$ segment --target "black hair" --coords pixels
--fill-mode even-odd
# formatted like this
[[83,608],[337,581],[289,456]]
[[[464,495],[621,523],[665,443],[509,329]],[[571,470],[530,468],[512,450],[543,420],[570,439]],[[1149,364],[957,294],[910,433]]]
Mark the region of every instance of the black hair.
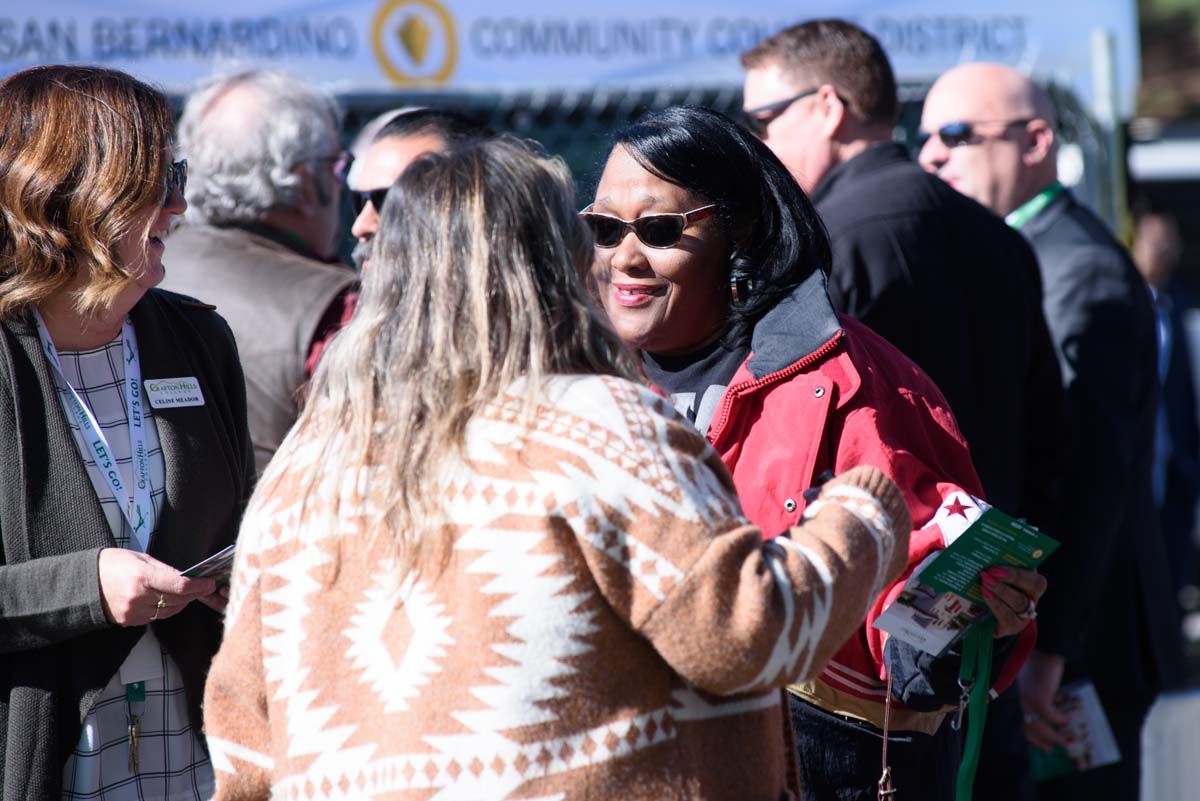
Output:
[[407,137],[421,135],[436,135],[449,147],[476,140],[492,138],[496,133],[482,121],[465,114],[445,109],[431,108],[416,108],[399,113],[393,117],[378,131],[373,140],[377,142],[390,137]]
[[660,178],[699,195],[718,206],[719,215],[734,245],[730,260],[730,280],[750,288],[747,297],[731,303],[724,341],[731,344],[748,337],[757,321],[817,269],[829,269],[830,247],[827,233],[812,204],[785,166],[767,146],[730,118],[709,109],[692,106],[679,106],[648,113],[615,135],[615,144],[625,147],[641,166]]

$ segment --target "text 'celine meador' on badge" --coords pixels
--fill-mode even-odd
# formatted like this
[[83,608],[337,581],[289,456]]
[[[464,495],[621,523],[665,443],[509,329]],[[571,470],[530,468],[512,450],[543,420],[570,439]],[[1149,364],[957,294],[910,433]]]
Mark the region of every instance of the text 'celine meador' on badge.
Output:
[[145,380],[143,385],[146,391],[151,406],[156,409],[195,406],[201,406],[205,403],[199,382],[195,377],[177,377]]

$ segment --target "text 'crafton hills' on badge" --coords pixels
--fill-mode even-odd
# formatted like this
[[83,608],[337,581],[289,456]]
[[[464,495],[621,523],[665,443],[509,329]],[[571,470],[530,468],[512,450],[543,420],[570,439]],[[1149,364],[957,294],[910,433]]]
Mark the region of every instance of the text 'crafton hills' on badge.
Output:
[[205,402],[198,380],[194,377],[178,377],[145,380],[143,384],[152,407],[157,409],[196,406],[202,406]]

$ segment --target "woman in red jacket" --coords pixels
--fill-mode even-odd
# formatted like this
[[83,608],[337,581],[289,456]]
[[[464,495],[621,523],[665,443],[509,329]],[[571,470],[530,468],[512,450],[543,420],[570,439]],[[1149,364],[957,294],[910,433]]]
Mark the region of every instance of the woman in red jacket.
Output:
[[[706,109],[681,107],[651,114],[618,134],[592,203],[583,215],[595,236],[594,286],[620,338],[641,352],[645,373],[708,438],[730,469],[747,516],[766,532],[782,532],[805,513],[805,492],[824,474],[867,463],[887,472],[903,490],[915,523],[908,570],[945,544],[955,514],[983,495],[966,444],[940,391],[910,360],[866,327],[833,312],[820,266],[830,263],[828,237],[809,200],[769,149],[730,120]],[[928,799],[952,798],[958,736],[948,730],[946,708],[958,702],[958,651],[934,659],[898,641],[889,641],[869,624],[898,593],[907,574],[878,598],[861,630],[846,643],[815,681],[789,689],[805,798],[822,799],[856,788],[855,798],[875,798],[887,677],[893,678],[892,763],[896,787]],[[1046,581],[1031,571],[990,571],[983,576],[988,604],[997,619],[996,689],[1010,682],[1035,637],[1029,624]]]

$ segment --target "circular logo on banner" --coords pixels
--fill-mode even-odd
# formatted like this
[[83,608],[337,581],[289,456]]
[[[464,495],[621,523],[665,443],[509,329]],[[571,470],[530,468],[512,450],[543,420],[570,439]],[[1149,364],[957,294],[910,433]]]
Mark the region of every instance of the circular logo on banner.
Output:
[[393,82],[403,85],[427,83],[444,83],[450,77],[456,62],[456,32],[453,18],[441,3],[430,0],[387,0],[376,15],[372,27],[372,40],[374,52],[384,71]]

